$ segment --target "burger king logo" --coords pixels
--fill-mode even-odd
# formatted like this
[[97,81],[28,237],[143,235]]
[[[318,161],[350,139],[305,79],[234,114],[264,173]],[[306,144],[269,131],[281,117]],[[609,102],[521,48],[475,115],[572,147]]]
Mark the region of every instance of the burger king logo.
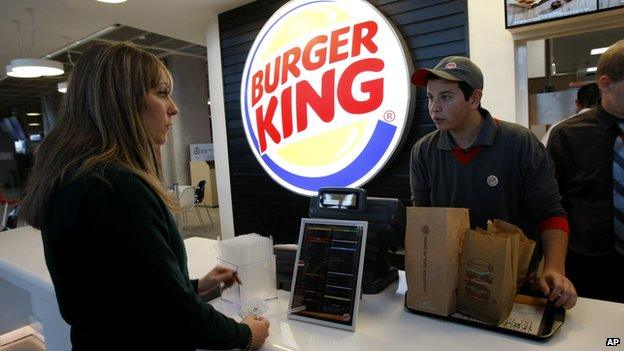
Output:
[[389,22],[374,7],[364,0],[293,0],[281,7],[262,28],[251,47],[244,68],[241,85],[241,111],[246,137],[255,156],[267,173],[282,186],[301,195],[315,195],[320,187],[356,187],[362,185],[377,174],[389,161],[400,144],[410,116],[410,62],[399,36]]

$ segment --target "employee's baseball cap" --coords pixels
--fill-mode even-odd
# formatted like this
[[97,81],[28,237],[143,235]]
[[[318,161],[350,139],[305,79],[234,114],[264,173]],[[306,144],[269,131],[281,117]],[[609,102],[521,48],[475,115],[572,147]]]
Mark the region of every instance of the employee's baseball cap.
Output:
[[443,59],[432,69],[422,68],[417,70],[412,74],[411,79],[412,84],[419,86],[426,86],[428,80],[429,74],[433,74],[441,78],[452,81],[465,81],[471,88],[483,90],[483,76],[480,68],[467,58],[460,56],[450,56]]

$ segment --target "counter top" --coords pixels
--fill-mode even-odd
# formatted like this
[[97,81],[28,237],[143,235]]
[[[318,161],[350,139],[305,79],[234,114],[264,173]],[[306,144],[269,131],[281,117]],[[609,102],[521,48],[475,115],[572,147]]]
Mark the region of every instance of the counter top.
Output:
[[34,293],[47,300],[56,302],[55,294],[51,279],[45,263],[42,240],[40,231],[28,226],[6,231],[0,233],[0,278],[4,278],[22,289]]
[[[400,274],[402,283],[396,282],[378,295],[363,295],[359,308],[359,313],[356,332],[351,332],[288,319],[284,313],[287,309],[289,293],[285,291],[279,291],[277,300],[268,302],[270,309],[264,316],[276,315],[269,319],[271,323],[270,336],[261,350],[439,350],[551,350],[602,350],[621,351],[624,346],[614,347],[605,347],[606,338],[617,337],[624,340],[624,304],[615,303],[584,298],[579,298],[576,306],[566,314],[566,321],[559,331],[549,339],[544,341],[536,341],[411,313],[404,309],[404,274]],[[185,240],[189,257],[189,271],[206,273],[212,266],[192,256],[204,257],[209,256],[216,242],[208,239],[194,238]],[[229,303],[216,299],[210,303],[227,315],[234,316],[236,312]]]
[[[577,306],[567,312],[565,325],[551,338],[543,342],[526,339],[410,313],[403,308],[404,287],[396,283],[378,295],[363,295],[360,303],[357,330],[352,332],[287,319],[284,313],[287,309],[289,292],[279,291],[277,300],[268,302],[270,309],[265,315],[271,316],[271,335],[261,350],[458,350],[604,350],[619,351],[624,350],[624,346],[605,347],[606,338],[617,337],[624,340],[624,304],[579,298]],[[28,226],[0,233],[0,277],[29,292],[56,304],[53,287],[45,263],[39,231]],[[185,239],[190,277],[199,278],[216,265],[216,241],[202,238]],[[236,313],[228,303],[216,299],[211,302],[216,308],[232,316]],[[64,332],[61,336],[67,343],[68,335]],[[62,323],[59,316],[57,323]]]

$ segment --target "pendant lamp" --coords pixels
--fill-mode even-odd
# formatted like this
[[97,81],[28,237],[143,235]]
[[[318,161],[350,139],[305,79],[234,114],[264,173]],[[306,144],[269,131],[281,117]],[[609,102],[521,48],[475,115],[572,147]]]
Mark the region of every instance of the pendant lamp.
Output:
[[[21,78],[35,78],[43,76],[57,76],[64,73],[64,68],[61,62],[44,58],[30,58],[25,58],[13,59],[6,67],[6,72],[7,76]],[[30,48],[34,47],[35,33],[35,25],[34,14],[35,10],[32,8],[27,8],[26,11],[30,13],[32,32],[32,40]],[[13,21],[16,25],[22,54],[24,54],[21,27],[21,22],[18,20]],[[29,48],[27,55],[31,54]]]
[[44,76],[57,76],[64,73],[63,64],[58,61],[46,59],[26,58],[12,60],[10,64],[6,66],[6,72],[8,76],[20,78],[34,78]]

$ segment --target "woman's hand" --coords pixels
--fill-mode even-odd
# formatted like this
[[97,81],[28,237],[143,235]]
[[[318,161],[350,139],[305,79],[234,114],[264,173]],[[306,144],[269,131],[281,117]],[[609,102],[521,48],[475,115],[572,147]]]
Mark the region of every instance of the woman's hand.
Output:
[[235,283],[242,284],[235,270],[231,269],[219,265],[214,268],[207,274],[199,280],[198,285],[198,291],[199,295],[203,295],[208,293],[213,290],[219,287],[220,283],[224,283],[224,287],[227,288],[231,286]]
[[248,325],[251,331],[251,335],[252,339],[249,349],[256,349],[260,347],[265,341],[269,334],[269,330],[270,324],[268,320],[251,314],[247,316],[243,319],[241,323]]

